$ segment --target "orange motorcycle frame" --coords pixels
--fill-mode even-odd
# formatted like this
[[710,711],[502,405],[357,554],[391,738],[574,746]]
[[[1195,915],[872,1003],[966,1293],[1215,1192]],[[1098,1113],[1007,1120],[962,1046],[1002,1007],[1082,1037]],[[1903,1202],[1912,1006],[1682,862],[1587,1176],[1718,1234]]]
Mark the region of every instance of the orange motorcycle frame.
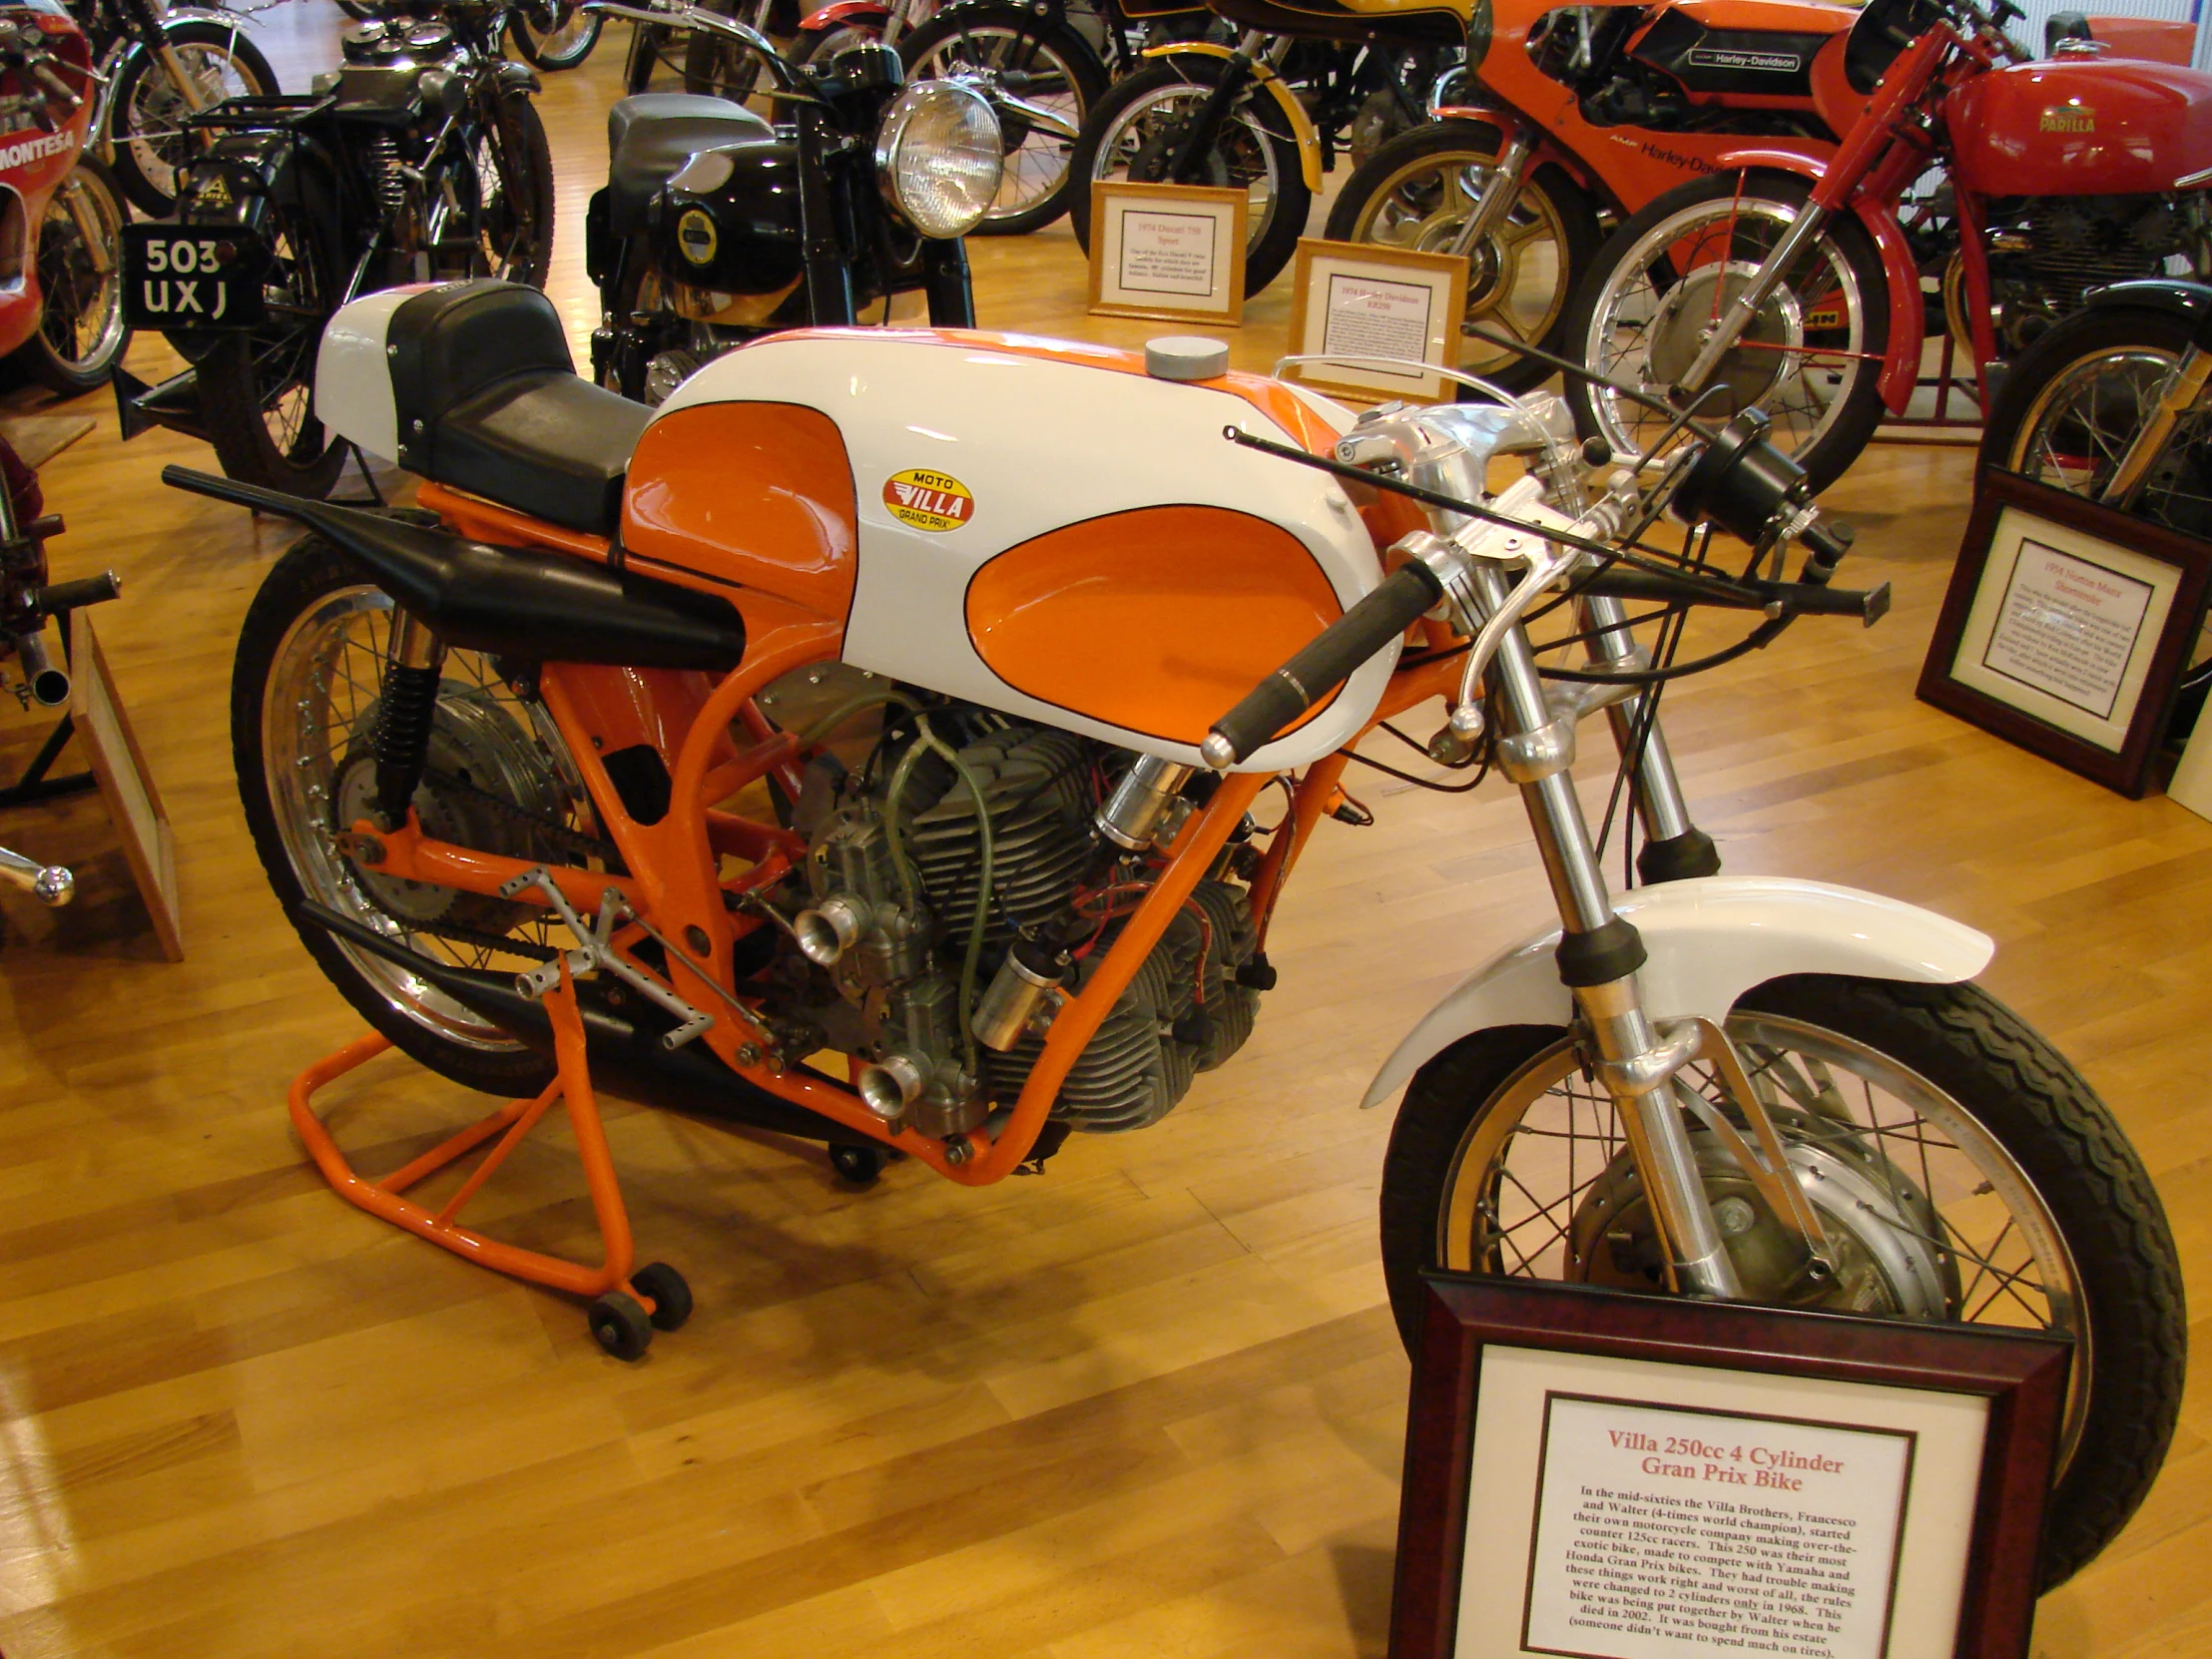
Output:
[[[733,945],[756,928],[774,923],[748,900],[784,879],[807,853],[800,836],[724,809],[742,790],[773,776],[795,797],[802,755],[794,735],[776,730],[757,706],[760,693],[786,673],[837,661],[843,625],[750,593],[745,604],[751,635],[743,662],[725,675],[548,663],[538,670],[538,692],[564,737],[604,832],[631,873],[619,876],[574,866],[549,866],[552,879],[579,910],[596,910],[607,888],[619,890],[642,922],[667,943],[668,974],[653,974],[679,996],[716,1016],[701,1040],[739,1077],[834,1123],[895,1148],[958,1183],[981,1186],[1004,1178],[1029,1157],[1069,1068],[1275,774],[1229,774],[1165,851],[1149,891],[1082,988],[1062,1006],[1005,1125],[995,1138],[972,1133],[943,1140],[889,1125],[867,1108],[851,1085],[778,1052],[774,1036],[730,988]],[[405,827],[386,833],[364,821],[352,826],[356,848],[375,847],[381,872],[490,895],[534,865],[426,836],[411,813]],[[459,533],[611,563],[610,544],[439,485],[424,484],[417,498]],[[1341,751],[1309,766],[1292,787],[1292,807],[1254,873],[1252,908],[1263,931],[1296,858],[1336,794],[1348,758]],[[641,743],[659,752],[672,780],[671,804],[657,823],[643,824],[630,814],[599,757]],[[1452,690],[1458,662],[1431,648],[1394,673],[1369,727]],[[1423,624],[1428,647],[1449,644],[1439,624]],[[635,926],[614,939],[624,952],[647,935]],[[746,866],[725,876],[725,857]]]

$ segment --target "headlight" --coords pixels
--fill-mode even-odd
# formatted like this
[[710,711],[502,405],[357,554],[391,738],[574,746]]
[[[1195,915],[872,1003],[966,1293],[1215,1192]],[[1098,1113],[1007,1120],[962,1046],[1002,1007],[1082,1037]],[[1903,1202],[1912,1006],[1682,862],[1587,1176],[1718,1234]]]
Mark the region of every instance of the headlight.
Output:
[[917,233],[944,240],[964,235],[980,221],[996,197],[1003,173],[1002,137],[996,116],[984,98],[964,85],[944,80],[925,80],[902,89],[885,113],[874,148],[879,184],[886,201]]

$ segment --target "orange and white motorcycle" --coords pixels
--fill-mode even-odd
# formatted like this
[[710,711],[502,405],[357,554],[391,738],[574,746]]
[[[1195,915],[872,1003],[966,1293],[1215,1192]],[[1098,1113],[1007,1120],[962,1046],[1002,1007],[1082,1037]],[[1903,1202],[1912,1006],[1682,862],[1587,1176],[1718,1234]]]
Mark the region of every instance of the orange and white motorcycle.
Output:
[[[1270,919],[1319,819],[1360,816],[1339,789],[1356,744],[1382,721],[1445,698],[1435,760],[1503,773],[1525,800],[1560,925],[1494,952],[1416,1025],[1374,1082],[1369,1105],[1404,1091],[1382,1181],[1382,1252],[1401,1326],[1431,1264],[1934,1321],[2049,1326],[2079,1339],[2048,1572],[2069,1573],[2118,1528],[2154,1474],[2178,1404],[2183,1346],[2180,1276],[2155,1194],[2106,1109],[2062,1056],[1971,982],[1993,947],[1969,927],[1877,895],[1803,880],[1724,877],[1686,815],[1654,714],[1665,680],[1767,642],[1800,613],[1878,615],[1883,598],[1827,585],[1846,546],[1752,418],[1693,438],[1668,465],[1593,478],[1550,401],[1351,411],[1184,339],[1139,352],[969,331],[792,330],[719,357],[650,412],[574,375],[553,306],[536,290],[484,280],[367,296],[338,312],[321,345],[316,409],[342,435],[423,475],[417,512],[311,502],[172,467],[171,483],[304,523],[249,611],[234,677],[234,747],[248,821],[273,884],[317,963],[379,1033],[447,1077],[513,1095],[545,1084],[548,995],[576,996],[594,1078],[612,1091],[827,1142],[841,1174],[865,1182],[893,1151],[958,1184],[985,1185],[1055,1155],[1070,1132],[1144,1128],[1246,1042],[1278,968],[1263,951]],[[1608,714],[1647,837],[1644,886],[1613,892],[1570,777],[1580,719]],[[1742,608],[1754,626],[1718,658],[1675,662],[1671,622],[1640,647],[1622,606]],[[1716,565],[1715,526],[1752,546],[1734,575]],[[658,1306],[675,1287],[659,1268],[623,1287]],[[1280,781],[1291,807],[1264,829],[1253,804]],[[1493,497],[1486,468],[1513,453],[1527,470]],[[1791,539],[1808,550],[1800,580],[1774,580]]]

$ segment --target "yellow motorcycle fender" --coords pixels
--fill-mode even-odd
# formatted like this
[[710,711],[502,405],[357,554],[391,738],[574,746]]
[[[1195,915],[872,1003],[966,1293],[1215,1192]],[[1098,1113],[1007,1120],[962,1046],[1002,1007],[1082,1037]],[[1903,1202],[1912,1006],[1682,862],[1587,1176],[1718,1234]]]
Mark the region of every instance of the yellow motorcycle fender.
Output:
[[[1295,93],[1276,74],[1271,66],[1263,62],[1252,65],[1255,79],[1274,97],[1289,123],[1300,152],[1302,174],[1308,190],[1318,194],[1323,187],[1319,135],[1309,115]],[[1233,48],[1218,43],[1173,42],[1146,49],[1142,54],[1146,58],[1161,58],[1173,55],[1195,55],[1226,59],[1233,56]]]

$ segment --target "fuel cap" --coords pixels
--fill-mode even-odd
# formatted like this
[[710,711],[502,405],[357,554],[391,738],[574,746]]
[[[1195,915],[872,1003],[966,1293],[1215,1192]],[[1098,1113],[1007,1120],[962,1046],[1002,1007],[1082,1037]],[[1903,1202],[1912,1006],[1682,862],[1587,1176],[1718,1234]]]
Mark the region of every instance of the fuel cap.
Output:
[[1179,381],[1196,381],[1220,377],[1229,370],[1229,351],[1225,342],[1206,336],[1163,336],[1147,341],[1145,349],[1147,370],[1150,376]]

